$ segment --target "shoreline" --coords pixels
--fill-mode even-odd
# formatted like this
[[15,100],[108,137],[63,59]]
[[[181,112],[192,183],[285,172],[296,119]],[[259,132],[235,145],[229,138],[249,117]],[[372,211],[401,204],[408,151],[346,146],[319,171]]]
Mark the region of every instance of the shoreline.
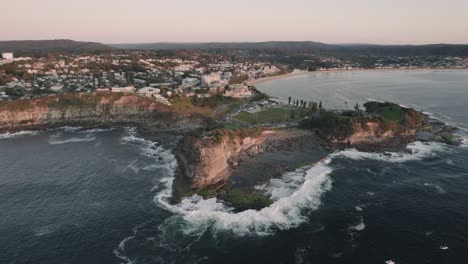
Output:
[[325,73],[348,72],[356,72],[363,71],[361,72],[374,71],[378,71],[382,72],[387,71],[442,71],[452,71],[456,70],[461,71],[468,71],[468,68],[420,68],[406,69],[402,69],[396,68],[398,69],[334,69],[328,70],[306,71],[300,71],[283,74],[255,79],[246,83],[249,86],[255,86],[255,85],[272,81],[285,79],[299,76],[314,75],[312,74]]

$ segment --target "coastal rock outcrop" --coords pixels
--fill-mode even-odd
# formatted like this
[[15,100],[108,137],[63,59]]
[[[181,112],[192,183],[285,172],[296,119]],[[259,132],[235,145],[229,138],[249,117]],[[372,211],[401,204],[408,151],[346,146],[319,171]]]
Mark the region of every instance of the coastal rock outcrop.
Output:
[[199,116],[201,115],[186,113],[179,113],[171,107],[157,102],[151,99],[131,94],[111,93],[95,93],[91,94],[68,94],[60,96],[53,96],[27,100],[8,101],[0,103],[0,131],[5,131],[30,129],[72,124],[89,123],[98,123],[102,124],[117,123],[143,123],[163,127],[183,125],[183,123],[195,123],[204,117]]
[[423,127],[425,118],[423,114],[413,109],[400,106],[392,103],[370,102],[364,104],[366,111],[344,111],[340,112],[324,111],[312,115],[309,119],[302,122],[302,127],[311,128],[334,144],[349,145],[355,146],[360,145],[373,145],[381,147],[386,147],[411,141],[415,138],[417,131]]
[[176,157],[179,165],[180,175],[190,182],[191,189],[199,190],[203,188],[226,180],[229,176],[229,170],[230,166],[236,166],[240,156],[245,155],[253,156],[261,151],[261,145],[265,139],[262,129],[224,130],[220,129],[211,132],[210,135],[202,136],[187,136],[182,139],[178,145],[176,152]]

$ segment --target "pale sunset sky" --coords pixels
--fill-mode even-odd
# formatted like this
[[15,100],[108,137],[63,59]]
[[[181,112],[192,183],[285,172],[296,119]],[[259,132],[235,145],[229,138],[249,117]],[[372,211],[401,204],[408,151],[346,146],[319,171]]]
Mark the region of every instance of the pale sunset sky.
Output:
[[63,0],[0,0],[0,40],[63,39],[109,43],[176,42],[250,42],[276,40],[316,41],[330,43],[418,44],[441,43],[458,43],[468,44],[468,0],[292,0],[158,0],[81,0],[77,1]]

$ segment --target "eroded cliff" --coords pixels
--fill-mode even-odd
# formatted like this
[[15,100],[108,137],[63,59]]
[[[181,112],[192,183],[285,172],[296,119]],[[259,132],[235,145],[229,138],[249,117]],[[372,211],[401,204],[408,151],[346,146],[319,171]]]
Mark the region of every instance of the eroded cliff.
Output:
[[252,156],[257,154],[261,150],[261,145],[265,139],[263,129],[226,130],[221,129],[210,132],[208,136],[187,136],[182,139],[178,145],[176,152],[176,157],[178,161],[181,176],[188,180],[191,188],[197,190],[226,180],[230,175],[229,170],[230,166],[237,164],[239,156],[244,154]]
[[393,103],[368,102],[364,105],[366,108],[366,112],[358,111],[345,111],[341,112],[323,111],[315,114],[301,124],[304,126],[316,130],[319,134],[328,139],[331,143],[348,145],[371,144],[382,146],[387,146],[383,142],[395,144],[404,143],[412,140],[415,136],[418,130],[421,129],[424,123],[424,116],[413,109],[405,108]]
[[93,94],[69,94],[61,96],[54,96],[28,100],[22,100],[3,102],[0,103],[0,130],[4,131],[9,130],[19,130],[33,128],[47,127],[72,123],[147,123],[162,127],[184,125],[184,124],[202,122],[204,117],[198,113],[183,112],[178,111],[171,107],[160,103],[152,99],[129,94],[107,93],[95,93]]

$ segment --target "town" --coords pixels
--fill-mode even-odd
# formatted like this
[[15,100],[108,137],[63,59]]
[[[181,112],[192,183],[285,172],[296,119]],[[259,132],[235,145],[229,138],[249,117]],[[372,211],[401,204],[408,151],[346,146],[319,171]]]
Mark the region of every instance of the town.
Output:
[[308,54],[286,62],[269,53],[259,54],[246,50],[212,51],[187,50],[163,51],[113,50],[94,54],[51,53],[40,55],[17,57],[11,52],[2,53],[0,64],[0,100],[28,99],[66,93],[84,93],[99,92],[132,93],[153,98],[163,104],[171,105],[171,100],[176,97],[205,98],[218,94],[228,97],[243,98],[252,96],[252,90],[249,84],[256,79],[281,75],[293,72],[370,69],[459,69],[468,68],[468,58],[454,57],[373,57],[356,59],[352,58],[340,58],[332,56],[319,56]]

